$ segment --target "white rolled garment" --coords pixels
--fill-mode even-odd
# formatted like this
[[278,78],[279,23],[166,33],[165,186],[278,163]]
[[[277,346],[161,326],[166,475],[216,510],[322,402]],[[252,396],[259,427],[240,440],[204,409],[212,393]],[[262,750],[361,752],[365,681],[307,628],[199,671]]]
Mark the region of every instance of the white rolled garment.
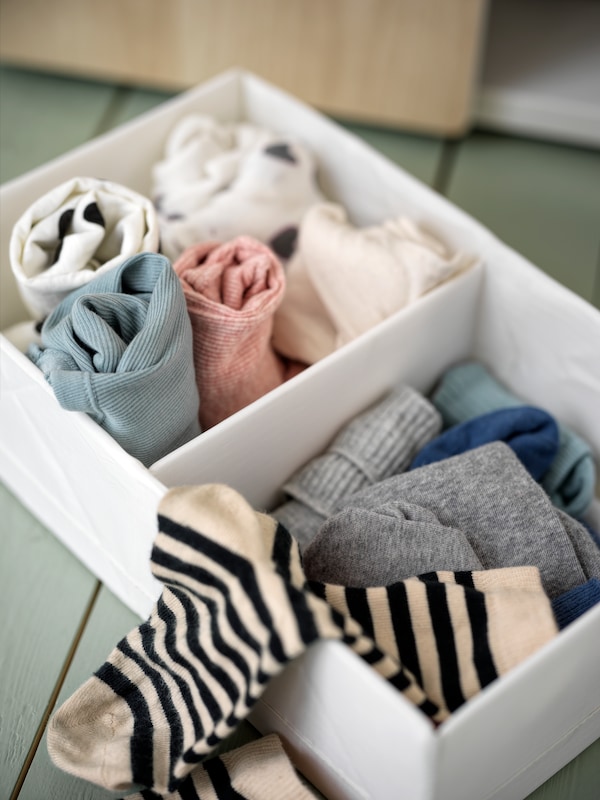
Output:
[[316,179],[316,162],[309,150],[296,140],[247,123],[219,123],[212,118],[197,113],[183,118],[173,129],[166,143],[164,159],[154,165],[152,173],[153,187],[152,196],[159,214],[162,252],[174,262],[186,248],[205,241],[226,242],[240,235],[249,235],[272,248],[281,260],[286,261],[294,251],[299,224],[306,210],[324,199]]
[[157,252],[159,243],[159,229],[156,210],[149,199],[120,184],[91,177],[76,177],[61,184],[36,200],[22,215],[13,227],[9,247],[11,267],[24,303],[35,320],[39,320],[48,315],[68,294],[131,256],[144,251]]
[[324,203],[311,208],[304,217],[299,234],[298,248],[288,267],[286,291],[274,319],[273,346],[282,355],[310,364],[334,351],[401,309],[413,303],[427,292],[473,264],[475,260],[459,252],[453,253],[438,239],[407,217],[398,217],[370,227],[356,229],[348,219],[346,210],[338,204]]

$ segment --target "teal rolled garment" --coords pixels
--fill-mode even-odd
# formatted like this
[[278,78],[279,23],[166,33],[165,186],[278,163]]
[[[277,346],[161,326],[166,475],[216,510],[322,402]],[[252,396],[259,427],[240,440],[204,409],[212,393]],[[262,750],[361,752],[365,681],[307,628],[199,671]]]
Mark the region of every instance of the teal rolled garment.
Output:
[[45,320],[41,333],[42,346],[31,345],[27,355],[41,369],[63,408],[86,413],[107,431],[125,450],[148,466],[199,433],[198,416],[199,400],[194,371],[191,326],[182,289],[168,259],[162,255],[146,252],[131,257],[67,296]]
[[[446,370],[430,399],[443,417],[445,429],[476,417],[498,409],[518,406],[526,404],[497,381],[481,362],[467,362]],[[576,517],[584,513],[593,499],[596,479],[596,469],[590,446],[579,436],[562,423],[557,422],[559,434],[558,453],[540,482],[555,506]]]

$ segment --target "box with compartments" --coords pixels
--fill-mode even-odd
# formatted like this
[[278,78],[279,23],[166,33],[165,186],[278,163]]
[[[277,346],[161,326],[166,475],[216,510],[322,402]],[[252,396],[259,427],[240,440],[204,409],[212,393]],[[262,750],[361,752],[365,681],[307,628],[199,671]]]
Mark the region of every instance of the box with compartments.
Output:
[[[150,196],[150,166],[160,159],[169,130],[185,115],[197,110],[225,123],[246,120],[283,134],[292,133],[316,154],[323,194],[345,206],[353,223],[362,227],[405,213],[452,247],[473,256],[473,265],[259,399],[147,467],[128,453],[86,414],[62,410],[41,371],[6,338],[1,336],[0,426],[0,478],[114,593],[143,618],[147,616],[161,588],[151,576],[148,560],[156,528],[156,505],[170,486],[222,482],[234,487],[257,509],[272,509],[281,498],[281,486],[294,471],[323,450],[345,423],[401,383],[427,394],[447,368],[466,359],[480,360],[516,395],[549,411],[587,441],[600,464],[600,314],[505,245],[479,223],[326,118],[252,74],[235,69],[168,102],[141,117],[1,187],[0,330],[28,318],[8,263],[8,243],[15,221],[37,198],[62,182],[80,175],[100,176]],[[279,731],[296,764],[327,797],[427,800],[522,798],[600,736],[600,685],[597,679],[597,645],[600,635],[600,606],[589,611],[538,652],[456,711],[437,728],[343,644],[320,641],[272,682],[250,718],[261,731]],[[600,502],[595,498],[588,516],[592,525],[600,522]]]

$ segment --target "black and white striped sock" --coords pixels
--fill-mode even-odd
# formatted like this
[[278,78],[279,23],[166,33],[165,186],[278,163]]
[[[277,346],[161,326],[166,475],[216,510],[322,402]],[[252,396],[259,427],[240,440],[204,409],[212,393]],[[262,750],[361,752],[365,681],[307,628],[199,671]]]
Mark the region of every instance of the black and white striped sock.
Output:
[[315,796],[304,784],[296,773],[276,734],[270,734],[233,750],[210,758],[201,765],[196,766],[175,791],[166,795],[158,795],[150,790],[145,790],[138,794],[128,796],[125,800],[314,800]]
[[386,587],[352,588],[309,581],[310,588],[344,616],[354,617],[383,651],[405,666],[444,715],[448,715],[498,677],[511,669],[556,635],[557,629],[550,602],[542,586],[539,570],[535,567],[524,566],[471,572],[438,571],[407,579]]
[[169,490],[159,505],[159,530],[150,559],[153,573],[165,586],[150,618],[121,641],[98,670],[53,716],[48,731],[48,750],[55,764],[65,770],[115,791],[141,786],[160,794],[175,790],[186,775],[227,737],[248,713],[271,679],[316,640],[330,638],[345,642],[436,722],[443,717],[408,670],[378,648],[353,617],[343,615],[306,586],[297,544],[286,530],[271,517],[254,511],[236,491],[220,484]]

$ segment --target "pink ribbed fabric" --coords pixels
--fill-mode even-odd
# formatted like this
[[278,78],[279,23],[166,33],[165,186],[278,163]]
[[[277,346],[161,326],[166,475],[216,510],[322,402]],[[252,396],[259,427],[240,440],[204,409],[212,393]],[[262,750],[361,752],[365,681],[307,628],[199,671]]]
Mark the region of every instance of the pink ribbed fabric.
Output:
[[196,379],[200,397],[199,421],[203,429],[209,428],[260,397],[300,371],[305,367],[280,356],[274,350],[271,343],[274,312],[281,302],[285,286],[285,275],[279,260],[268,247],[249,236],[240,236],[226,243],[204,242],[187,248],[173,265],[182,285],[193,330]]

